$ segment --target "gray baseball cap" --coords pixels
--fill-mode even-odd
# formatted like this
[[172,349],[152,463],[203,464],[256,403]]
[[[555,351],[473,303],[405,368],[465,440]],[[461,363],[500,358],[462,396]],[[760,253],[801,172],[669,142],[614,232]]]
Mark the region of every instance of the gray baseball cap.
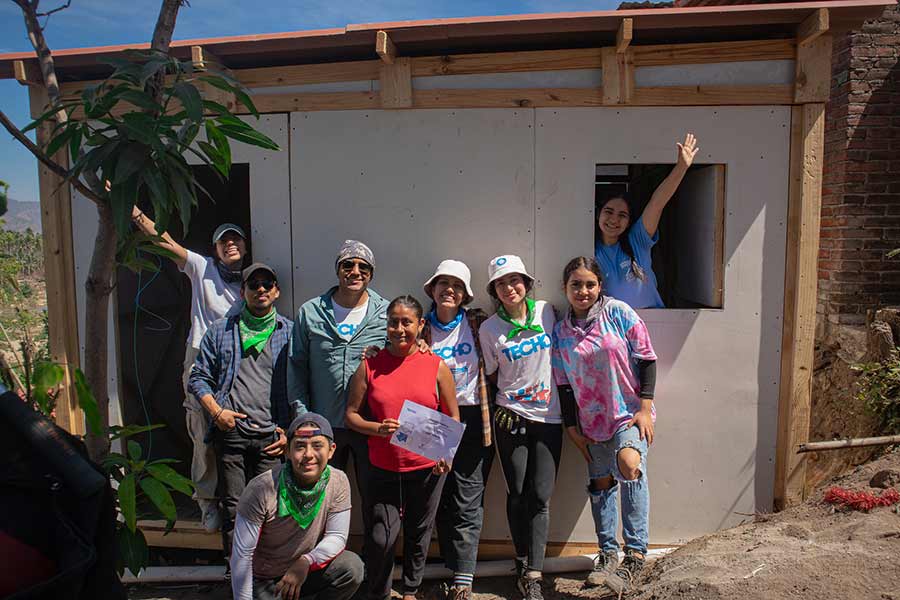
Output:
[[288,428],[286,435],[289,442],[300,427],[306,424],[311,423],[317,426],[318,430],[311,430],[308,436],[322,435],[328,438],[333,442],[334,436],[331,424],[322,415],[311,412],[306,412],[293,420]]
[[217,227],[213,234],[212,239],[213,244],[220,240],[225,233],[231,231],[237,233],[246,241],[247,237],[243,229],[238,225],[231,223],[224,223]]

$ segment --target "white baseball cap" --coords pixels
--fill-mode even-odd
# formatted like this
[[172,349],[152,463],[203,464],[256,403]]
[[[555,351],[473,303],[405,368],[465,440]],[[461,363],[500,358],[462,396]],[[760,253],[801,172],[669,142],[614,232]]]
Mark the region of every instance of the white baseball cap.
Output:
[[438,277],[444,275],[455,277],[459,279],[464,283],[466,292],[470,300],[474,298],[474,294],[471,287],[471,275],[470,270],[465,263],[452,259],[446,259],[441,262],[436,269],[433,275],[424,283],[423,288],[427,296],[431,296],[429,289]]
[[510,273],[518,273],[533,283],[534,278],[529,275],[521,258],[515,255],[502,255],[491,260],[488,267],[488,282],[487,289],[489,294],[494,281]]

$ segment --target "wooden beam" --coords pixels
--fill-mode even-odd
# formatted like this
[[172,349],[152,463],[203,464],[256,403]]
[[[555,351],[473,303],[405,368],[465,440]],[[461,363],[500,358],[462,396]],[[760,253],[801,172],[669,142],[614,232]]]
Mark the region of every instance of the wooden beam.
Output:
[[410,58],[406,57],[399,57],[392,63],[382,65],[380,75],[380,89],[381,107],[387,109],[409,108],[413,106],[413,97]]
[[797,44],[800,45],[806,44],[812,41],[829,30],[829,10],[826,8],[820,8],[816,10],[799,25],[797,29]]
[[191,47],[192,60],[194,71],[204,71],[211,70],[223,72],[228,71],[223,61],[211,51],[201,46],[197,45]]
[[632,46],[635,53],[634,63],[637,67],[650,66],[661,66],[677,64],[698,64],[749,61],[781,60],[794,59],[796,43],[794,40],[767,40],[763,41],[747,41],[637,46]]
[[378,30],[376,37],[376,52],[384,63],[389,64],[394,64],[397,56],[397,52],[396,47],[387,32],[383,30]]
[[623,18],[617,31],[616,46],[616,52],[620,54],[625,52],[625,51],[629,46],[632,40],[633,34],[633,18]]
[[38,66],[34,61],[28,60],[13,60],[14,77],[20,85],[38,86],[43,86],[43,79]]
[[[83,413],[78,405],[73,383],[73,369],[79,366],[78,317],[76,307],[74,251],[70,186],[39,162],[39,187],[48,319],[50,360],[65,366],[65,374],[55,411],[57,424],[74,435],[84,435],[86,431]],[[45,87],[29,87],[32,111],[41,114],[50,103]],[[38,145],[44,147],[48,141],[55,122],[48,120],[38,126],[36,136]],[[68,166],[67,149],[62,149],[53,158],[61,165]]]
[[617,53],[615,48],[602,48],[602,84],[604,104],[628,104],[633,100],[635,87],[634,66],[634,50],[628,49],[623,53]]
[[827,102],[830,94],[831,78],[832,34],[827,33],[819,36],[811,42],[797,45],[797,52],[795,66],[795,79],[794,102],[798,104]]
[[579,106],[602,106],[602,90],[595,88],[530,88],[526,89],[482,89],[478,90],[454,89],[414,90],[413,96],[415,108],[525,108]]
[[694,86],[639,87],[635,89],[633,101],[629,104],[636,106],[704,106],[727,105],[793,105],[793,85],[732,86]]
[[[354,110],[377,109],[381,107],[380,96],[377,91],[363,92],[311,93],[295,94],[257,94],[253,96],[254,103],[259,111],[265,113],[334,110]],[[237,109],[240,114],[246,112],[240,105]]]
[[288,86],[321,83],[374,80],[378,79],[382,62],[376,60],[346,62],[259,68],[234,70],[234,74],[247,88]]
[[774,505],[777,511],[803,501],[808,492],[806,484],[806,455],[797,454],[798,446],[808,441],[809,434],[816,314],[817,274],[824,139],[824,104],[806,104],[792,108],[786,256],[779,398]]
[[447,75],[476,74],[503,72],[518,72],[601,68],[601,56],[599,47],[587,49],[534,51],[452,55],[412,58],[412,77]]

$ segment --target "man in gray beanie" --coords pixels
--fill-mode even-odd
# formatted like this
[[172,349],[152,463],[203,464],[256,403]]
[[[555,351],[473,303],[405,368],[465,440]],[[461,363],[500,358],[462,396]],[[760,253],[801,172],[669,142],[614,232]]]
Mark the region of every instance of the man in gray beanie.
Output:
[[353,455],[357,482],[362,494],[365,507],[365,482],[368,478],[369,464],[367,438],[347,428],[344,421],[349,380],[356,370],[366,348],[372,346],[382,347],[386,339],[386,310],[389,302],[368,287],[374,275],[375,261],[371,249],[360,241],[348,240],[341,245],[335,264],[338,284],[320,296],[304,303],[300,308],[293,327],[288,375],[288,399],[298,416],[310,410],[324,416],[332,425],[337,449],[331,461],[336,468],[345,471],[349,457]]

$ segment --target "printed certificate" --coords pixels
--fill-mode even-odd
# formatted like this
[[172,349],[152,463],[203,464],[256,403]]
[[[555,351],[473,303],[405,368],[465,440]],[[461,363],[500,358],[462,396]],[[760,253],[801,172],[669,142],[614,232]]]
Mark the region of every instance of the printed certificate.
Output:
[[465,425],[442,413],[410,401],[405,400],[398,418],[400,425],[399,429],[391,436],[390,443],[434,461],[444,459],[448,461],[453,459],[461,440]]

